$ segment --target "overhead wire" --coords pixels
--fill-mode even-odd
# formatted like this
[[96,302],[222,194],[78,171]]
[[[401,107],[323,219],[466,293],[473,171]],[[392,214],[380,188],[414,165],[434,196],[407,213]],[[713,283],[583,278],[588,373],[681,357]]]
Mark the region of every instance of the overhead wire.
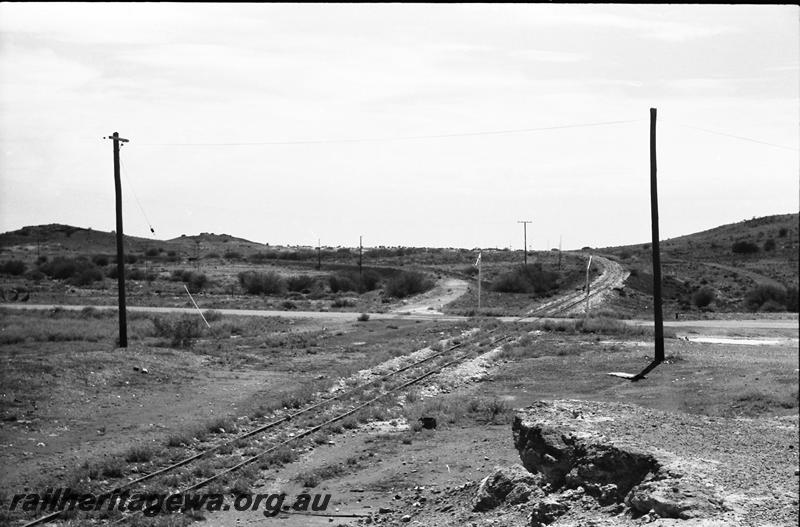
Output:
[[154,229],[139,199],[134,187],[131,182],[127,175],[127,170],[121,155],[119,159],[120,160],[121,172],[124,180],[127,187],[131,190],[138,207],[144,218],[147,223],[151,233],[155,235]]
[[793,151],[800,151],[800,148],[790,147],[743,136],[727,133],[717,131],[692,125],[684,124],[661,119],[661,122],[681,127],[693,129],[716,135],[734,138],[755,143]]
[[[332,144],[365,143],[420,140],[483,136],[521,134],[557,130],[603,126],[633,123],[645,121],[645,119],[633,119],[560,125],[515,129],[490,130],[450,133],[405,136],[366,138],[336,138],[301,140],[234,142],[161,143],[140,143],[139,146],[151,147],[156,146],[200,147],[251,146],[311,145],[316,144]],[[660,122],[686,128],[693,129],[716,135],[738,139],[755,143],[793,151],[800,151],[800,148],[792,147],[769,142],[740,135],[722,132],[692,125],[660,119]]]
[[215,146],[260,146],[283,145],[324,144],[401,141],[466,137],[477,136],[518,134],[564,129],[602,126],[631,123],[643,121],[643,119],[635,119],[633,120],[624,120],[584,123],[531,128],[464,132],[409,136],[402,136],[378,138],[358,138],[324,139],[285,141],[226,142],[214,143],[143,143],[138,146],[196,146],[200,147]]
[[[309,140],[275,141],[230,142],[166,143],[137,143],[138,146],[152,147],[161,146],[190,147],[268,146],[361,143],[368,143],[421,140],[500,135],[522,134],[539,132],[627,124],[645,121],[645,119],[622,120],[594,122],[514,129],[488,130],[453,133],[370,138],[315,139]],[[727,133],[687,124],[661,119],[660,122],[670,125],[692,129],[715,135],[732,138],[772,147],[794,151],[800,151],[800,149],[739,135]],[[152,233],[156,234],[133,186],[126,174],[124,163],[120,159],[123,169],[123,175],[128,186],[132,191],[136,202]]]

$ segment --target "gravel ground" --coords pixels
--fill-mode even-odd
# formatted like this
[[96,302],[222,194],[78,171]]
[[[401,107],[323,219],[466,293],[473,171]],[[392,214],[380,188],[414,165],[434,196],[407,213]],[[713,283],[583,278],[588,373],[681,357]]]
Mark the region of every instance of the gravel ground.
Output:
[[580,401],[556,401],[533,411],[555,422],[566,418],[613,441],[623,441],[672,459],[682,468],[689,478],[699,480],[721,498],[729,511],[721,520],[727,525],[798,525],[798,415],[755,419],[710,417],[658,411],[627,404]]
[[[593,498],[579,492],[562,490],[550,495],[566,505],[568,510],[548,524],[554,527],[638,527],[644,525],[656,527],[690,527],[793,526],[798,523],[798,415],[757,419],[726,419],[651,410],[632,405],[571,400],[559,400],[539,403],[519,411],[529,419],[574,432],[580,437],[589,437],[620,446],[624,445],[652,453],[659,461],[668,463],[670,473],[682,475],[676,484],[685,489],[697,489],[721,501],[724,509],[687,519],[660,518],[652,513],[637,516],[621,504],[602,506]],[[403,502],[397,502],[391,513],[378,515],[377,523],[387,525],[405,524],[417,527],[474,527],[485,526],[526,527],[532,525],[530,514],[541,497],[515,504],[505,503],[482,512],[473,510],[479,491],[478,480],[472,480],[427,497],[433,500],[430,507],[418,508],[420,496],[413,496]],[[508,471],[513,464],[507,460],[498,469]],[[493,473],[487,466],[483,475],[488,476]],[[442,448],[431,445],[438,456]],[[459,442],[454,433],[450,442]],[[509,432],[506,441],[512,442]],[[474,445],[462,444],[469,449]]]

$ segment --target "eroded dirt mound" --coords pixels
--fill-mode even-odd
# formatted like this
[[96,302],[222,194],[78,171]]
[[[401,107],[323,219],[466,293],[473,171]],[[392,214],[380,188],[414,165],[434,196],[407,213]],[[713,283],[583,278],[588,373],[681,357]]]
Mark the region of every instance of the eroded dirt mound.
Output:
[[[642,449],[635,444],[610,440],[592,429],[591,422],[585,420],[580,412],[542,402],[539,407],[516,415],[512,426],[515,444],[524,465],[530,472],[541,475],[546,490],[574,490],[592,497],[602,506],[624,503],[630,510],[631,515],[636,516],[653,512],[657,517],[683,519],[712,517],[726,510],[720,497],[686,473],[670,459]],[[565,512],[567,508],[547,507]]]

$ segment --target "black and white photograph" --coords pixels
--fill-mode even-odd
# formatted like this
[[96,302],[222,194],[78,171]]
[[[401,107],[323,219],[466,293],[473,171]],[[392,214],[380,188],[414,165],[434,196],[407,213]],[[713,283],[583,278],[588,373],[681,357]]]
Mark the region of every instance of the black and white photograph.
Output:
[[800,6],[791,4],[0,2],[0,527],[261,527],[384,526],[443,527],[796,527],[800,495],[800,349],[798,312],[800,272]]

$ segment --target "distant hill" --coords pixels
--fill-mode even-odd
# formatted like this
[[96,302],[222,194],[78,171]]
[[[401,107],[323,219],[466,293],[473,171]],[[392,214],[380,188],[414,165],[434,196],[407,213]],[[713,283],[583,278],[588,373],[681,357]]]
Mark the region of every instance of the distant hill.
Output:
[[200,234],[187,236],[185,235],[168,240],[168,242],[180,242],[187,241],[205,243],[227,243],[231,242],[255,245],[262,245],[260,244],[246,239],[235,237],[227,234],[201,233]]
[[[799,281],[798,260],[800,253],[800,213],[761,217],[724,225],[700,232],[660,241],[665,302],[671,301],[685,309],[694,302],[693,298],[702,287],[713,291],[716,299],[713,305],[722,310],[746,310],[754,302],[747,297],[758,286],[770,287],[785,290],[793,288],[795,292]],[[652,280],[651,243],[640,244],[599,249],[600,253],[613,256],[631,270],[632,275],[628,282],[629,287],[646,295],[652,295]]]
[[[718,242],[728,239],[760,239],[771,234],[776,237],[780,237],[780,229],[784,227],[787,231],[786,235],[794,234],[795,241],[797,241],[800,217],[799,213],[765,216],[723,225],[699,232],[668,239],[661,240],[661,247],[680,247],[681,243],[693,241],[697,242],[701,241]],[[649,241],[642,244],[637,244],[604,248],[603,251],[630,248],[635,248],[641,245],[649,245]]]
[[[30,253],[39,251],[45,254],[57,254],[65,256],[71,254],[112,254],[116,252],[116,234],[112,231],[103,231],[60,224],[47,224],[49,225],[27,226],[21,229],[0,234],[0,248],[10,252],[24,251]],[[223,253],[230,249],[243,250],[250,248],[264,247],[262,244],[224,234],[202,233],[197,235],[183,236],[169,240],[161,240],[125,235],[124,239],[125,251],[132,253],[143,253],[147,251],[157,250],[163,252],[175,251],[193,255],[198,249],[204,254],[215,252]]]
[[167,241],[171,249],[181,251],[190,254],[196,254],[205,255],[212,254],[223,255],[226,253],[238,253],[242,255],[248,255],[258,249],[265,248],[264,244],[259,243],[225,234],[203,233],[196,235],[184,235]]
[[[114,252],[116,248],[116,236],[113,231],[109,232],[60,224],[47,224],[49,225],[27,226],[21,229],[0,234],[0,247],[5,248],[20,246],[59,248],[67,251],[84,252]],[[165,247],[166,242],[125,235],[125,247],[135,251],[140,251],[150,247]]]
[[[724,225],[700,232],[660,241],[662,262],[667,263],[672,260],[685,260],[711,263],[741,267],[756,273],[763,272],[773,279],[797,283],[798,271],[797,263],[800,250],[800,213],[761,217]],[[640,244],[599,249],[600,252],[626,258],[635,257],[649,260],[651,254],[650,243]]]

